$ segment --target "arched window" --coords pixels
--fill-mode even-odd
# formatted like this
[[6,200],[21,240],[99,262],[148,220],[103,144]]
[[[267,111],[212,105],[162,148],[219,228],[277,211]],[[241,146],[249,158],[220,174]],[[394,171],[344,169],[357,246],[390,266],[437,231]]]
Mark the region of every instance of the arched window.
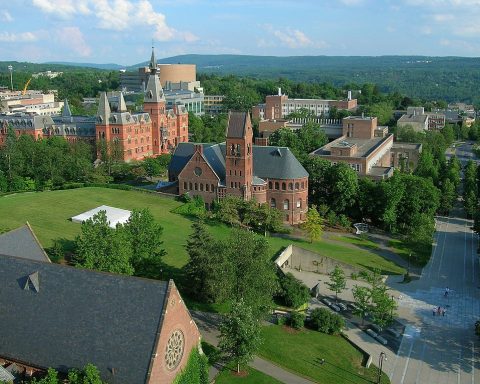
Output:
[[298,190],[299,188],[299,184],[297,181],[295,184],[295,190]]
[[240,144],[237,144],[236,147],[236,156],[241,156],[241,148]]
[[200,183],[200,191],[203,191],[203,183]]
[[283,209],[285,210],[289,210],[289,200],[287,199],[283,201]]
[[188,186],[186,181],[185,183],[184,181],[184,189],[187,190],[187,186]]
[[302,180],[301,184],[301,188],[304,189],[305,188],[305,184]]
[[195,182],[194,187],[195,191],[199,190],[198,189],[198,184],[196,183]]
[[301,208],[302,204],[302,200],[300,199],[297,200],[297,206],[296,204],[297,208]]
[[268,186],[269,184],[269,189],[272,189],[272,183],[270,180],[269,182]]
[[278,190],[279,188],[279,183],[277,182],[275,182],[275,189]]
[[205,191],[208,192],[209,192],[209,184],[206,184],[205,187]]
[[293,183],[289,183],[289,187],[288,185],[289,190],[293,190]]
[[286,184],[284,181],[282,184],[282,190],[286,190]]
[[271,198],[270,203],[270,207],[272,208],[276,208],[276,200],[273,198]]

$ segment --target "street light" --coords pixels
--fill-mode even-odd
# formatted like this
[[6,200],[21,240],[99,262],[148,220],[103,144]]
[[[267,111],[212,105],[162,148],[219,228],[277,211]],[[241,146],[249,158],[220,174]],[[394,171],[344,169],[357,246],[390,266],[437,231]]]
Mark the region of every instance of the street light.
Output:
[[11,91],[12,90],[13,92],[13,76],[12,78],[13,67],[14,66],[10,65],[9,64],[8,69],[10,73]]
[[377,384],[380,384],[381,382],[381,378],[383,371],[383,361],[386,361],[387,359],[387,358],[386,354],[382,351],[379,356],[379,372],[378,377]]

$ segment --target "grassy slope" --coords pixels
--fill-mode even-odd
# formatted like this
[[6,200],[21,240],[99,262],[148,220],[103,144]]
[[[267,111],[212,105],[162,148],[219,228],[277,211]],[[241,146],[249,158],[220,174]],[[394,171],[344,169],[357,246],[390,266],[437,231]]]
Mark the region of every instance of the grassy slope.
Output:
[[[142,208],[149,208],[154,215],[164,228],[163,240],[165,248],[168,254],[165,259],[166,263],[174,268],[181,268],[188,259],[184,246],[186,238],[190,232],[191,220],[170,211],[175,208],[181,203],[154,194],[99,188],[83,188],[70,190],[11,195],[0,198],[0,228],[14,229],[29,221],[43,246],[50,247],[54,239],[63,238],[71,242],[80,231],[80,225],[70,222],[68,218],[103,204],[125,209]],[[373,253],[362,249],[354,249],[340,245],[322,242],[315,242],[311,244],[306,241],[277,238],[268,238],[272,256],[278,253],[282,248],[291,243],[309,249],[345,262],[366,267],[379,267],[386,273],[403,273],[403,269]],[[215,225],[210,227],[211,232],[218,238],[225,238],[230,230],[224,225]]]
[[[373,365],[368,369],[362,366],[363,355],[340,336],[333,336],[305,329],[294,333],[288,332],[282,326],[268,326],[263,328],[264,343],[260,349],[259,355],[287,369],[308,377],[322,384],[357,383],[376,382],[378,371]],[[381,383],[389,383],[388,378],[384,375]],[[319,362],[322,358],[326,360],[322,366]]]
[[281,382],[267,375],[252,368],[248,367],[248,376],[242,377],[235,376],[230,370],[223,370],[215,379],[215,383],[218,384],[243,383],[241,384],[281,384]]

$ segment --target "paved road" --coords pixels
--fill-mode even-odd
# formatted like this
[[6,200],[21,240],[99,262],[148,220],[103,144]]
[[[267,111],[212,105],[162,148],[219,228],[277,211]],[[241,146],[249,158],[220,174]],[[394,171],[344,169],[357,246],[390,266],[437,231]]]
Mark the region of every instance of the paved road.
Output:
[[[384,366],[393,383],[405,384],[416,383],[433,383],[437,384],[450,383],[480,383],[479,340],[474,334],[474,323],[480,316],[480,269],[476,252],[478,244],[477,237],[470,229],[472,221],[456,217],[438,217],[434,248],[431,260],[424,270],[420,279],[409,284],[399,284],[393,281],[388,282],[391,287],[399,291],[403,296],[399,303],[399,311],[407,323],[407,329],[397,356],[392,356]],[[446,317],[432,315],[433,306],[447,307]],[[444,293],[447,286],[451,289],[449,296],[445,298]]]

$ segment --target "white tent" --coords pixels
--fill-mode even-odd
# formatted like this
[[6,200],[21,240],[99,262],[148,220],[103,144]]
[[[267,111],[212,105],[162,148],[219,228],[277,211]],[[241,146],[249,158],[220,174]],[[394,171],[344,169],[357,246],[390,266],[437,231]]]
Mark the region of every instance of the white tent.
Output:
[[101,211],[105,211],[109,223],[111,228],[116,228],[117,223],[123,224],[127,222],[131,215],[131,211],[126,210],[112,207],[104,205],[98,207],[80,214],[71,218],[72,222],[78,223],[82,223],[87,220],[92,218],[96,214]]

